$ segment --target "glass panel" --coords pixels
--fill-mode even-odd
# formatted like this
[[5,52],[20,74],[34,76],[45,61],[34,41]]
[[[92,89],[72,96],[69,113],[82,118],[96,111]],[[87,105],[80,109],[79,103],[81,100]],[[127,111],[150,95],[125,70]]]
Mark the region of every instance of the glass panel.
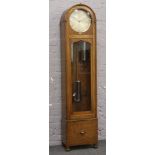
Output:
[[91,99],[90,74],[90,43],[88,43],[84,41],[80,41],[72,44],[71,56],[72,62],[72,84],[73,84],[72,88],[73,88],[72,92],[73,96],[72,98],[73,106],[73,110],[74,112],[85,111],[90,111],[91,109]]

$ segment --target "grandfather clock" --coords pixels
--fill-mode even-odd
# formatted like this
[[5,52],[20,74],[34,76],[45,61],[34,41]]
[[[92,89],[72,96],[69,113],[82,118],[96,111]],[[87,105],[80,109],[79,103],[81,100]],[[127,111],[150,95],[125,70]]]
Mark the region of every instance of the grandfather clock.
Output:
[[91,8],[87,6],[82,4],[78,4],[65,11],[62,16],[60,25],[61,33],[61,44],[62,80],[62,142],[66,148],[66,150],[70,150],[70,146],[83,145],[88,145],[97,146],[98,138],[98,131],[97,133],[98,125],[97,115],[96,78],[96,19],[95,14]]

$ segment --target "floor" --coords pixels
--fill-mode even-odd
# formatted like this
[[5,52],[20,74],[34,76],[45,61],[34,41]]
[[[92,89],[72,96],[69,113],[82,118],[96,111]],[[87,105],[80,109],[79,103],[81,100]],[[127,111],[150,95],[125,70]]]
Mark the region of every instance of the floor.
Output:
[[60,146],[58,146],[50,147],[49,151],[49,155],[106,155],[106,141],[99,141],[98,148],[92,148],[89,146],[85,146],[71,147],[71,151],[65,151],[64,147]]

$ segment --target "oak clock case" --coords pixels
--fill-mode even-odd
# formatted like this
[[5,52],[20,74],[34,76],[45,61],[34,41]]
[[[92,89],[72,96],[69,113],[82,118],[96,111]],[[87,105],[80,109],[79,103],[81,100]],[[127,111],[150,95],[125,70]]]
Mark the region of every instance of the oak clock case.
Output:
[[96,84],[96,19],[95,14],[91,8],[87,6],[82,4],[78,4],[65,11],[62,16],[60,24],[61,36],[61,72],[62,98],[62,143],[68,151],[71,146],[82,145],[88,145],[97,146],[98,140],[98,135],[97,131],[98,127],[97,113]]

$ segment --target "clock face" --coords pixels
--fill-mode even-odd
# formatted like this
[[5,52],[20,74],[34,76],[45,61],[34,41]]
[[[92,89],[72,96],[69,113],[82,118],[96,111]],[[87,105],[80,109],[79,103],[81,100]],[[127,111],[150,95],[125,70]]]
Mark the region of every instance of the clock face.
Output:
[[73,11],[69,19],[71,28],[75,31],[80,33],[85,32],[88,30],[91,24],[91,18],[89,13],[83,10],[77,10]]

